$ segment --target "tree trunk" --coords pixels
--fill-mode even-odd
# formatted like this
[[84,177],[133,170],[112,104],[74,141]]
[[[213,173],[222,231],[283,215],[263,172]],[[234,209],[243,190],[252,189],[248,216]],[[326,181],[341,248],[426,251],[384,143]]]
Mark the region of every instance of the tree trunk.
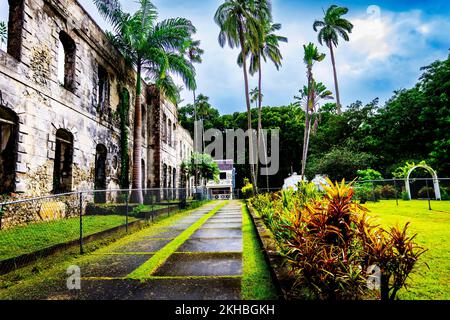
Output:
[[340,96],[338,82],[336,67],[335,58],[334,56],[333,45],[330,41],[328,44],[330,51],[332,62],[334,77],[335,86],[336,96],[336,100],[337,114],[340,115],[342,114],[340,99]]
[[257,188],[255,176],[255,169],[254,165],[250,161],[253,156],[253,146],[254,148],[253,141],[252,121],[251,112],[251,106],[249,94],[249,87],[247,69],[246,53],[243,24],[241,20],[239,20],[239,34],[242,53],[243,61],[243,68],[245,89],[245,93],[247,112],[247,116],[249,135],[249,161],[251,174],[251,178],[253,187],[253,193],[256,194],[257,192]]
[[[264,139],[264,135],[262,133],[262,128],[263,130],[262,123],[262,73],[261,56],[261,52],[259,55],[258,63],[259,83],[259,95],[258,116],[258,144],[259,142],[260,137],[262,137],[262,145],[264,149],[263,152],[266,165],[267,165],[267,152],[266,143]],[[266,185],[267,193],[269,190],[269,177],[270,176],[266,175]]]
[[142,185],[142,173],[141,166],[142,156],[141,152],[142,148],[142,121],[141,98],[141,66],[142,65],[138,64],[137,69],[137,82],[136,86],[135,109],[134,121],[133,144],[133,166],[132,185],[131,202],[141,204],[143,203]]
[[304,141],[302,159],[302,163],[301,174],[302,182],[305,178],[305,174],[309,144],[309,138],[311,125],[310,120],[310,105],[314,106],[313,96],[314,96],[313,92],[314,90],[313,85],[314,81],[313,78],[312,69],[310,65],[308,68],[308,91],[307,104],[305,110],[305,122]]

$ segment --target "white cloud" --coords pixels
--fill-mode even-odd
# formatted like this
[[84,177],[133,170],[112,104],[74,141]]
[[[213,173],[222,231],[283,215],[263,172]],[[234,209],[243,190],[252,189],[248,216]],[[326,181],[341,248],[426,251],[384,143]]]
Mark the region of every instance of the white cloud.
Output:
[[[336,58],[342,101],[345,106],[358,99],[366,102],[377,96],[384,100],[390,97],[393,90],[413,86],[420,74],[420,67],[427,65],[437,59],[446,58],[450,41],[450,24],[444,13],[440,16],[430,16],[418,10],[399,12],[392,12],[382,8],[372,6],[364,10],[350,8],[349,18],[355,25],[354,31],[350,36],[350,42],[341,41],[336,51]],[[213,20],[214,12],[223,0],[194,1],[171,0],[173,1],[155,0],[161,19],[170,17],[181,16],[191,19],[198,29],[197,38],[201,40],[205,51],[202,64],[197,66],[199,92],[203,93],[211,97],[211,102],[223,112],[228,113],[245,110],[242,70],[235,64],[238,51],[220,47],[217,41],[218,29]],[[312,22],[323,15],[321,6],[309,5],[306,9],[280,0],[275,0],[274,5],[275,20],[283,24],[280,34],[289,37],[289,43],[280,45],[284,59],[282,68],[279,72],[269,63],[265,65],[263,70],[265,105],[279,105],[288,104],[306,80],[302,45],[310,41],[317,44],[317,35],[312,29]],[[332,70],[328,48],[319,45],[320,50],[328,55],[326,60],[314,67],[315,77],[334,92],[334,87]],[[105,26],[91,0],[80,0],[80,2],[101,25]],[[122,1],[126,9],[132,10],[137,7],[135,1]],[[185,91],[181,94],[187,104],[192,101],[192,93]],[[253,78],[250,86],[255,88],[257,81]],[[7,5],[2,1],[1,8]],[[3,14],[7,10],[0,10]]]

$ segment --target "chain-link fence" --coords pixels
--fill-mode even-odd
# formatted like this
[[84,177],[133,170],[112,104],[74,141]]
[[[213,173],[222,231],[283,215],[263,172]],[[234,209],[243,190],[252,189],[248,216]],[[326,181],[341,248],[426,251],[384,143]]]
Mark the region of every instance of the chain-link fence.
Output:
[[[88,242],[106,237],[119,232],[129,232],[131,228],[137,228],[161,215],[168,215],[181,209],[194,208],[207,198],[202,192],[188,189],[145,189],[141,190],[101,190],[76,192],[0,203],[0,274],[4,274],[38,259],[71,247],[78,247],[83,254],[83,246]],[[139,204],[135,199],[143,199],[143,203]]]
[[[353,182],[355,193],[355,198],[362,203],[373,201],[377,202],[381,200],[396,200],[397,202],[403,200],[450,200],[450,178],[410,178],[409,180],[403,179],[390,179],[380,180],[358,181]],[[243,194],[241,190],[236,189],[233,193],[234,199],[243,199],[251,196]],[[280,188],[259,188],[257,193],[272,193],[280,191]]]
[[412,178],[408,180],[402,179],[372,180],[368,181],[355,181],[355,197],[363,203],[369,201],[392,200],[400,201],[398,200],[450,200],[450,178],[440,178],[436,179],[432,178]]

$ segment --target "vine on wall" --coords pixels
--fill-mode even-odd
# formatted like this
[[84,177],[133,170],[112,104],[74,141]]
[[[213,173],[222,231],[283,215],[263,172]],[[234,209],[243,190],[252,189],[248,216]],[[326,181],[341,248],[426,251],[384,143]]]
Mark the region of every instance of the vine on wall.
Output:
[[120,183],[120,187],[124,189],[129,188],[129,150],[128,137],[129,115],[129,104],[130,96],[128,91],[124,88],[119,89],[120,99],[120,104],[118,110],[120,121],[120,156],[121,162]]

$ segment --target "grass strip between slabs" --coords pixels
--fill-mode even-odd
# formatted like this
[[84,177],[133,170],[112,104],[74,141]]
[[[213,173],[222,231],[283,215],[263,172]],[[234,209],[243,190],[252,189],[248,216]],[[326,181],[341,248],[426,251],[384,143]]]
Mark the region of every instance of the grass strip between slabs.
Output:
[[151,258],[146,262],[130,274],[129,274],[127,278],[132,279],[144,279],[151,278],[152,274],[154,274],[159,267],[163,265],[168,258],[187,240],[211,217],[224,206],[227,202],[226,201],[221,203],[193,224],[172,241],[160,250]]
[[277,293],[272,281],[268,265],[265,260],[263,252],[257,235],[257,231],[252,221],[247,208],[244,204],[242,208],[243,214],[243,264],[242,287],[242,298],[245,300],[272,300],[277,299]]

